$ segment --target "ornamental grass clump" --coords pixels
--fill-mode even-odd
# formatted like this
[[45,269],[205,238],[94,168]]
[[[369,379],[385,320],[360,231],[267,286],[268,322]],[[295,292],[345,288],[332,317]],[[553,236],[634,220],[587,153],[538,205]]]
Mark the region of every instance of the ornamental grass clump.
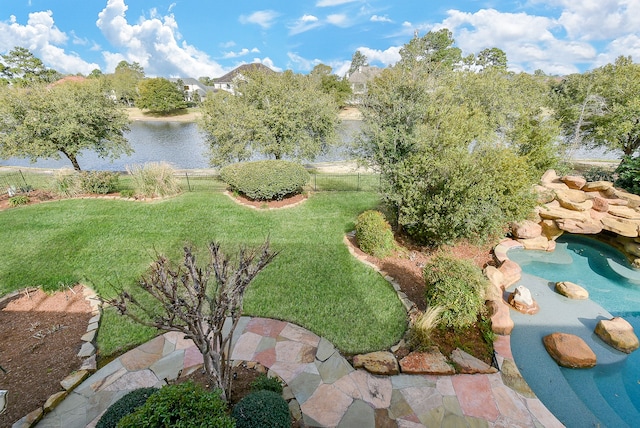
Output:
[[135,193],[147,197],[163,197],[176,195],[181,191],[179,183],[175,176],[175,171],[173,167],[165,162],[149,162],[142,166],[136,165],[126,167],[127,171],[133,178]]
[[410,327],[408,334],[408,340],[409,344],[412,349],[422,350],[428,348],[432,343],[431,336],[434,329],[440,324],[443,308],[439,306],[429,306],[416,320]]
[[440,327],[462,328],[469,327],[477,321],[479,316],[484,310],[485,293],[488,283],[481,270],[468,260],[457,259],[450,255],[438,254],[424,267],[423,273],[426,287],[425,294],[426,302],[429,307],[442,306],[442,313],[440,317]]
[[220,170],[221,179],[229,186],[232,191],[237,192],[253,200],[265,201],[274,200],[281,200],[287,197],[302,193],[304,186],[308,183],[310,178],[309,174],[302,165],[292,162],[281,160],[265,160],[252,162],[238,163],[226,166]]
[[357,217],[355,226],[356,238],[359,248],[366,253],[379,258],[383,258],[389,255],[395,247],[394,238],[391,227],[381,212],[372,210],[369,210],[364,212]]

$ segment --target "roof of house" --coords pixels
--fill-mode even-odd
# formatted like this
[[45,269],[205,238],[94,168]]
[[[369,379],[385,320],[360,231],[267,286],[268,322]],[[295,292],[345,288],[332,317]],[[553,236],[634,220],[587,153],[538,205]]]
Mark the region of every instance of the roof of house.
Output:
[[276,72],[263,64],[259,63],[252,63],[250,64],[244,64],[238,67],[226,74],[218,78],[212,80],[216,83],[226,83],[233,82],[233,79],[238,76],[249,71],[264,71],[274,73]]
[[383,70],[382,68],[369,66],[365,66],[363,67],[359,67],[359,69],[348,76],[348,81],[351,83],[364,83],[380,74]]

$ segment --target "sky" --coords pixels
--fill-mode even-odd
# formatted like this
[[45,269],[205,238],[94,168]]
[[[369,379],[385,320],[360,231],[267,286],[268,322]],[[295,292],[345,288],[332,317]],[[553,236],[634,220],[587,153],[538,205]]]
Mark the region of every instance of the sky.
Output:
[[463,55],[478,53],[483,49],[497,47],[507,54],[509,69],[516,72],[541,70],[550,75],[564,75],[588,70],[613,62],[619,55],[632,56],[636,63],[640,58],[640,0],[447,0],[238,0],[232,1],[196,0],[0,0],[0,54],[5,54],[17,46],[26,47],[47,66],[65,74],[88,74],[96,69],[111,74],[120,61],[139,62],[148,77],[220,77],[241,64],[260,62],[279,72],[287,69],[306,74],[319,63],[331,66],[334,74],[344,75],[356,50],[362,52],[372,66],[387,67],[398,61],[400,48],[416,34],[422,36],[429,31],[448,27]]

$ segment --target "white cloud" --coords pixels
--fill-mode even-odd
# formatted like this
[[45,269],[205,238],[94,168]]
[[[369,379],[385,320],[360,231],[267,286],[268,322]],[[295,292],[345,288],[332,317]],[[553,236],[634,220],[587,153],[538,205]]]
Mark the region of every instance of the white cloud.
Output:
[[382,16],[377,15],[373,15],[370,19],[371,22],[381,22],[390,23],[394,22],[386,15]]
[[295,21],[289,28],[289,35],[293,35],[300,34],[318,27],[322,25],[317,17],[312,15],[305,15]]
[[107,64],[107,72],[112,72],[119,61],[138,62],[144,69],[147,76],[182,77],[219,76],[225,73],[223,68],[205,53],[190,45],[185,41],[181,41],[181,36],[178,31],[178,26],[173,15],[160,16],[156,11],[152,11],[151,18],[140,17],[137,24],[133,25],[129,24],[126,17],[127,6],[123,0],[108,0],[106,7],[100,12],[96,24],[110,43],[118,49],[121,53],[102,52]]
[[[73,74],[78,73],[88,74],[94,69],[99,68],[98,64],[86,62],[76,55],[65,51],[60,45],[65,45],[68,40],[68,36],[56,27],[52,11],[30,12],[26,26],[18,23],[15,16],[11,16],[9,22],[0,22],[0,52],[7,52],[18,46],[27,48],[47,66],[60,72]],[[74,35],[73,42],[78,39]]]
[[242,14],[238,20],[243,24],[256,24],[265,29],[270,28],[273,24],[275,20],[279,15],[278,13],[272,10],[264,10],[260,11],[257,11],[247,16]]
[[345,14],[332,14],[327,16],[327,22],[330,24],[341,27],[346,27],[350,25],[348,18]]
[[232,58],[236,58],[240,57],[245,56],[251,53],[260,53],[260,51],[258,48],[254,48],[250,50],[248,48],[244,48],[237,52],[226,52],[223,54],[223,58],[227,59]]
[[584,0],[580,1],[562,0],[551,0],[552,4],[559,6],[563,9],[558,21],[565,28],[569,38],[584,40],[599,40],[616,38],[628,34],[631,29],[637,31],[640,27],[640,3],[636,0]]
[[395,64],[396,62],[400,60],[400,56],[399,52],[401,48],[400,46],[392,46],[384,50],[373,49],[366,47],[361,47],[357,49],[367,58],[367,62],[372,65],[377,65],[371,63],[381,63],[384,67]]
[[254,58],[253,63],[260,63],[268,67],[274,71],[279,72],[284,71],[280,68],[275,66],[273,62],[269,57],[266,57],[261,59],[259,58]]
[[319,64],[321,61],[317,59],[309,60],[297,54],[292,52],[288,52],[287,55],[289,59],[288,67],[295,63],[296,68],[302,71],[311,71],[315,65]]
[[616,58],[620,56],[632,56],[636,64],[640,58],[640,36],[637,34],[630,34],[614,40],[607,46],[606,52],[599,54],[594,62],[594,66],[596,67],[615,62]]
[[336,6],[340,5],[355,2],[360,0],[319,0],[316,4],[317,7],[327,7]]

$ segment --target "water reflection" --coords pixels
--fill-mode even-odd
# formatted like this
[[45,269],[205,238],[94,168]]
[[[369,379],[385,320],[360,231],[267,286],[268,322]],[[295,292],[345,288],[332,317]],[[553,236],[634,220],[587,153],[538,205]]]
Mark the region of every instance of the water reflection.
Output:
[[[209,168],[206,142],[195,123],[167,122],[152,122],[140,121],[131,123],[131,129],[126,136],[134,151],[131,156],[123,156],[113,161],[99,158],[96,154],[90,151],[83,152],[78,158],[80,166],[86,170],[101,170],[124,171],[127,165],[164,161],[171,163],[176,169],[188,169]],[[16,158],[5,159],[0,160],[0,166],[27,166],[43,168],[70,168],[71,164],[65,157],[58,160],[40,160],[32,164],[28,159]],[[343,121],[343,125],[340,131],[341,139],[345,144],[351,141],[360,128],[360,121]],[[316,162],[338,161],[347,159],[346,145],[335,147],[326,154],[317,158]]]

